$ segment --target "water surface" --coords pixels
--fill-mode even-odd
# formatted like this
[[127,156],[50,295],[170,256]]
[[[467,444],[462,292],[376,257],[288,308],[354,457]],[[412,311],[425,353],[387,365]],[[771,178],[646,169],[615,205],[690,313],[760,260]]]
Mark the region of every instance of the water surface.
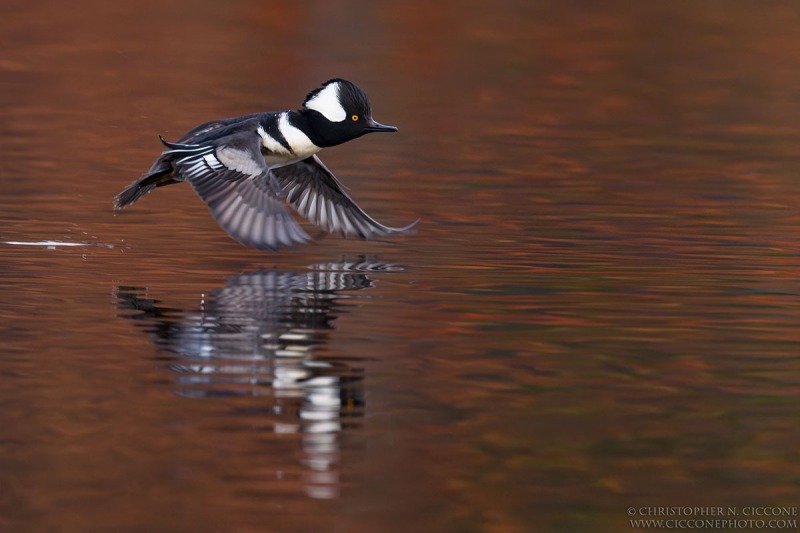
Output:
[[[0,157],[0,339],[0,530],[18,531],[630,531],[628,506],[794,506],[800,496],[798,409],[800,405],[800,227],[798,58],[800,13],[793,2],[708,2],[700,4],[545,2],[380,4],[355,0],[341,3],[196,2],[62,5],[45,2],[11,3],[0,21]],[[367,212],[391,226],[422,218],[417,235],[371,244],[333,237],[277,254],[244,249],[221,232],[188,186],[166,187],[115,216],[111,197],[148,167],[160,149],[157,134],[173,139],[206,119],[298,106],[306,91],[337,75],[355,80],[371,95],[376,120],[400,127],[399,134],[366,137],[321,154]]]

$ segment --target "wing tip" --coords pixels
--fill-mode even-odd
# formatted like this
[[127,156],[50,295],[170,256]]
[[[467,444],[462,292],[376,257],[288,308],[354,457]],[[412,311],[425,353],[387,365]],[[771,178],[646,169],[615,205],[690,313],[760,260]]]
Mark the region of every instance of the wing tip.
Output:
[[[277,253],[283,248],[291,249],[298,245],[306,243],[313,240],[288,214],[286,218],[279,218],[276,223],[282,227],[279,231],[260,231],[254,234],[251,227],[244,229],[240,226],[229,225],[226,220],[216,219],[225,232],[235,241],[246,247],[262,251],[268,250]],[[263,219],[254,222],[264,224]]]
[[238,242],[243,246],[261,251],[266,251],[268,250],[275,253],[279,253],[283,249],[294,249],[296,246],[313,242],[313,239],[307,235],[303,238],[299,238],[299,236],[294,237],[294,240],[285,241],[281,240],[274,242],[270,242],[264,241],[260,242],[246,241],[238,239],[229,234],[232,239]]
[[390,228],[394,233],[399,234],[411,235],[416,234],[416,230],[413,229],[419,224],[422,219],[418,217],[416,220],[409,224],[405,226],[398,228]]
[[[369,228],[373,230],[373,233],[381,236],[403,236],[416,234],[415,228],[421,220],[421,218],[419,218],[408,225],[401,227],[395,227],[387,226],[374,221],[376,226]],[[371,235],[363,238],[370,239]]]

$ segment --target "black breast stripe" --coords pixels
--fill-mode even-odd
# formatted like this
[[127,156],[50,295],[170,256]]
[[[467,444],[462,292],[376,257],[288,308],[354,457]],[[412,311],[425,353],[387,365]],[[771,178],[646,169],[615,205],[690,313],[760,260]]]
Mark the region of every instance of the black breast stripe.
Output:
[[289,152],[293,152],[292,148],[280,130],[278,124],[280,114],[275,113],[268,116],[260,123],[266,134],[272,138],[282,146]]

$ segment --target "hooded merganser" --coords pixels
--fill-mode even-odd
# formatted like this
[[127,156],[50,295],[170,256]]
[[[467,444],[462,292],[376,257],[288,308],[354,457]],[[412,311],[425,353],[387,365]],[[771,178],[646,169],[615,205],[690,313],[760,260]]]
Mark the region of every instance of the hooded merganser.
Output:
[[397,132],[397,127],[379,124],[372,117],[370,103],[365,92],[352,82],[333,78],[308,94],[299,110],[259,113],[209,122],[196,127],[175,142],[160,141],[167,147],[145,175],[133,183],[115,197],[114,210],[123,209],[157,187],[187,181],[207,204],[213,217],[231,237],[246,246],[276,250],[280,243],[286,246],[311,239],[284,207],[284,201],[311,222],[330,232],[338,231],[342,236],[355,235],[365,240],[408,231],[416,222],[401,228],[388,227],[379,223],[364,212],[345,191],[343,186],[315,154],[323,148],[340,144],[372,132]]

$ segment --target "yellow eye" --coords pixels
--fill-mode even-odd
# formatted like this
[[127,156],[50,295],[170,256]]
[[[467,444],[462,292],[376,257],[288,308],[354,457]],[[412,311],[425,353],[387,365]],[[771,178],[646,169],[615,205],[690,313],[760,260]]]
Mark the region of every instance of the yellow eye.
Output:
[[359,118],[357,114],[356,116],[355,114],[351,116],[352,121],[358,121]]

